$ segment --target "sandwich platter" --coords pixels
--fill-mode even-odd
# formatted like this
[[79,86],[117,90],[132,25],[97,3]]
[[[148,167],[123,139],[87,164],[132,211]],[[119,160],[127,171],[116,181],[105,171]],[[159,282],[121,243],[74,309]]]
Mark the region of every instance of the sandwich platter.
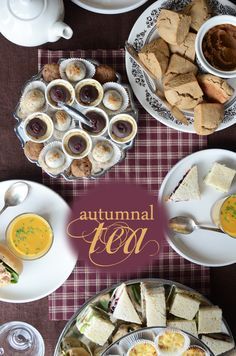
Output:
[[[214,226],[212,215],[212,209],[215,203],[236,191],[236,183],[234,179],[228,192],[223,193],[213,187],[206,184],[205,178],[211,170],[215,162],[219,163],[232,169],[236,169],[236,157],[235,153],[227,150],[219,149],[207,149],[192,154],[186,157],[176,164],[169,172],[163,181],[159,193],[159,201],[165,206],[169,219],[178,216],[188,216],[192,217],[199,223],[203,225]],[[222,233],[208,231],[198,229],[190,235],[186,235],[170,231],[167,232],[167,239],[171,247],[179,254],[190,261],[201,265],[212,266],[212,267],[228,265],[232,264],[236,262],[236,239]],[[176,201],[170,199],[171,194],[176,191],[176,187],[180,186],[183,178],[192,167],[197,167],[197,183],[200,191],[198,199],[192,195],[195,193],[194,181],[189,182],[188,197],[182,197],[183,200]]]
[[[189,109],[183,111],[185,117],[187,117],[189,124],[185,125],[174,118],[171,113],[166,107],[159,94],[159,97],[155,95],[153,87],[153,82],[131,56],[126,51],[126,67],[128,78],[132,88],[140,103],[150,115],[165,125],[180,131],[195,133],[193,122],[194,117],[193,110]],[[129,36],[128,41],[135,49],[138,53],[147,44],[159,37],[159,35],[156,27],[157,19],[160,13],[161,9],[167,9],[173,11],[181,12],[186,6],[190,4],[191,0],[178,0],[174,1],[170,0],[158,0],[149,6],[141,15],[137,20],[132,29]],[[233,89],[234,92],[230,99],[224,104],[224,118],[216,130],[221,130],[227,128],[235,123],[236,107],[236,79],[231,79],[227,82]],[[209,5],[212,10],[214,15],[231,15],[236,16],[236,5],[229,1],[225,0],[208,0]],[[159,80],[155,80],[155,84],[161,93],[163,91],[163,87]],[[202,74],[202,69],[197,61],[198,71]]]
[[[66,325],[59,338],[53,356],[60,356],[67,355],[74,351],[86,356],[92,355],[96,356],[119,355],[128,355],[126,350],[140,339],[152,341],[161,333],[170,330],[187,334],[186,338],[189,344],[203,346],[206,351],[206,355],[211,355],[210,350],[219,354],[233,349],[235,345],[231,331],[222,316],[222,312],[220,308],[211,304],[204,296],[190,288],[178,283],[162,279],[143,279],[129,281],[112,286],[101,292],[86,302],[72,317]],[[128,336],[127,341],[124,337]]]

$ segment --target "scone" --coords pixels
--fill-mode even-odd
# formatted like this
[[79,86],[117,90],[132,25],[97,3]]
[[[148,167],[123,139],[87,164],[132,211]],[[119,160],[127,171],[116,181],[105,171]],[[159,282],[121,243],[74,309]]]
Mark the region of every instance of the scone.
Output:
[[164,9],[162,9],[157,19],[157,26],[158,32],[161,38],[162,38],[168,43],[174,45],[181,45],[184,41],[189,31],[191,21],[191,17],[187,15]]
[[201,103],[195,107],[194,112],[194,127],[196,131],[199,135],[207,135],[211,134],[217,129],[219,125],[222,121],[224,117],[224,107],[222,104],[214,103],[207,103],[203,102],[205,103]]
[[197,66],[195,65],[190,61],[177,54],[173,54],[170,58],[170,60],[168,68],[166,74],[164,75],[163,82],[164,86],[166,86],[169,80],[173,79],[176,75],[180,74],[193,73],[196,75],[198,70]]
[[142,49],[138,54],[139,57],[142,62],[157,79],[161,79],[162,77],[165,73],[167,69],[169,58],[169,49],[168,45],[163,39],[159,38],[158,38],[145,45]]
[[98,81],[102,84],[106,83],[107,82],[116,82],[117,80],[116,74],[115,70],[111,67],[107,65],[100,65],[96,67],[96,71],[94,77],[94,79]]
[[187,73],[185,74],[181,74],[177,75],[167,83],[164,89],[164,93],[167,100],[172,106],[176,106],[180,109],[192,109],[199,104],[202,100],[203,93],[200,87],[194,74],[192,73]]
[[85,158],[73,160],[73,161],[70,167],[71,171],[71,174],[75,177],[79,177],[77,178],[83,177],[87,177],[91,175],[92,165],[92,164],[88,158],[86,156]]
[[30,141],[27,141],[24,146],[24,152],[27,158],[31,159],[29,160],[37,161],[39,157],[40,152],[41,152],[44,147],[43,143],[38,143]]
[[192,61],[196,60],[195,59],[195,46],[196,34],[189,32],[182,44],[178,45],[174,45],[170,44],[170,49],[172,53],[176,53],[181,55],[186,58]]
[[50,82],[56,79],[60,79],[59,64],[53,63],[49,64],[44,65],[42,73],[43,78],[46,82]]
[[223,79],[210,74],[203,74],[198,76],[198,81],[205,95],[212,101],[217,102],[223,104],[228,101],[231,97],[233,95],[234,91],[227,82],[227,81]]
[[203,23],[211,17],[211,11],[208,4],[207,0],[193,0],[184,10],[185,14],[190,16],[191,18],[191,28],[195,30],[197,32]]

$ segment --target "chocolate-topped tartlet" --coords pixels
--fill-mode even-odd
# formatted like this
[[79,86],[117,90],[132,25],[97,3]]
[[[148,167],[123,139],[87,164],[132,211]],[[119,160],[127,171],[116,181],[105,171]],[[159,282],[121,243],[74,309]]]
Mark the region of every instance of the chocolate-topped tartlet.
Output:
[[112,126],[112,134],[118,138],[125,138],[129,136],[132,132],[133,128],[131,123],[127,121],[123,120],[117,120]]
[[32,137],[36,138],[36,139],[41,137],[45,135],[47,131],[47,126],[45,122],[46,121],[44,121],[38,117],[35,117],[30,120],[26,126],[26,130],[28,134]]
[[100,83],[97,81],[93,79],[84,79],[76,85],[75,90],[76,99],[78,104],[82,106],[88,107],[89,106],[95,106],[99,105],[102,100],[103,96],[103,89]]
[[125,114],[120,114],[113,117],[110,123],[109,130],[109,134],[112,140],[118,143],[125,143],[130,141],[134,138],[137,133],[137,124],[135,120],[131,115]]
[[81,128],[85,130],[87,132],[92,136],[96,136],[101,135],[106,131],[108,123],[108,119],[109,120],[107,115],[103,110],[98,108],[93,108],[95,109],[89,109],[89,110],[85,112],[85,116],[89,119],[92,125],[92,127],[88,125],[82,123],[81,126]]
[[53,132],[53,123],[51,119],[47,114],[43,113],[36,113],[29,115],[24,122],[24,130],[27,137],[34,142],[44,142],[50,138],[52,136]]
[[99,95],[98,89],[94,86],[89,84],[84,86],[80,89],[78,96],[79,96],[79,100],[84,104],[89,105],[93,102],[96,101]]
[[72,129],[65,134],[63,138],[63,149],[67,155],[68,155],[72,158],[82,158],[86,156],[91,150],[92,146],[92,142],[90,137],[85,131],[78,129]]
[[54,85],[49,91],[49,95],[51,99],[54,103],[55,104],[59,102],[67,103],[70,99],[70,93],[68,89],[64,86],[60,85]]
[[75,95],[74,89],[72,85],[67,81],[62,79],[58,79],[49,83],[46,90],[46,98],[49,105],[55,109],[56,109],[60,108],[58,104],[60,102],[70,105],[72,105],[74,101]]
[[81,154],[86,150],[87,146],[87,142],[83,137],[78,135],[73,135],[75,136],[71,136],[68,141],[68,147],[69,149],[72,153],[77,155],[78,153],[79,155]]

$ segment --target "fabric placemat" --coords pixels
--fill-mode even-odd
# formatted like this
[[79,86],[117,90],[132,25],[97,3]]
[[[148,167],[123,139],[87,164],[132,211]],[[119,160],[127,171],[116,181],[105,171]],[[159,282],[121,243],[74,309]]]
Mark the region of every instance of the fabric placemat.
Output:
[[[206,148],[208,139],[196,135],[176,131],[163,125],[153,118],[138,104],[139,110],[138,135],[135,140],[134,147],[129,151],[124,161],[114,167],[104,176],[96,181],[90,180],[81,180],[74,182],[68,182],[63,179],[54,179],[43,173],[43,183],[57,192],[65,199],[70,202],[74,196],[83,195],[86,190],[104,180],[117,179],[131,179],[157,195],[163,179],[172,166],[182,158],[193,152]],[[133,273],[106,273],[92,269],[79,261],[73,272],[65,283],[57,290],[49,296],[49,319],[54,320],[67,320],[89,298],[103,289],[121,281],[136,278],[163,278],[182,283],[197,290],[205,295],[209,293],[210,276],[209,268],[194,264],[181,257],[165,243],[163,251],[157,260],[145,268],[139,268]],[[127,83],[125,72],[124,50],[98,50],[58,51],[38,50],[38,57],[39,70],[44,64],[55,62],[60,58],[78,57],[97,60],[101,63],[114,67],[122,76],[122,80]]]

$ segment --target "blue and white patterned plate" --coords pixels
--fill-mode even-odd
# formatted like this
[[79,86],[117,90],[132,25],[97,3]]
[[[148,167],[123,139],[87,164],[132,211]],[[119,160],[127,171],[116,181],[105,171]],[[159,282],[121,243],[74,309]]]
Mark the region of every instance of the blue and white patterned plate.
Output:
[[[148,78],[140,67],[130,56],[126,51],[126,68],[129,81],[134,92],[140,103],[146,110],[149,114],[165,125],[180,131],[195,133],[193,125],[193,111],[184,111],[185,115],[190,119],[190,124],[187,126],[176,120],[166,108],[163,104],[161,100],[156,97],[153,93],[151,84]],[[146,9],[138,19],[134,25],[127,41],[132,44],[137,51],[141,50],[141,48],[155,38],[159,37],[156,27],[156,20],[162,8],[178,11],[182,10],[187,5],[192,1],[190,0],[158,0]],[[231,79],[227,81],[235,90],[233,97],[229,100],[225,106],[225,117],[218,130],[224,129],[236,123],[236,79]],[[208,0],[213,11],[214,15],[224,15],[226,14],[236,16],[236,5],[226,0]]]

